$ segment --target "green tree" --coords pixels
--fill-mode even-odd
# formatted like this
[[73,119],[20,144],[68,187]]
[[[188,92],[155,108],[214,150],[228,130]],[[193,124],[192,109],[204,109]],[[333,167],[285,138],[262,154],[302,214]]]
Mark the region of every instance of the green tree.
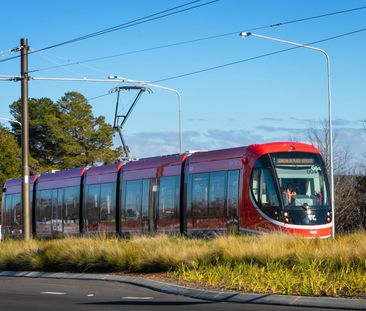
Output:
[[[114,131],[112,127],[106,123],[104,117],[93,117],[92,108],[83,95],[76,92],[67,92],[60,100],[55,103],[50,98],[29,99],[30,149],[31,156],[38,161],[39,168],[37,168],[35,163],[33,172],[46,171],[52,169],[61,169],[82,166],[87,164],[91,165],[97,162],[112,163],[118,159],[120,151],[113,148],[112,136]],[[21,104],[19,99],[10,106],[11,113],[19,122],[21,117],[20,110]],[[20,134],[21,134],[19,126],[13,125],[13,130],[20,144]]]
[[[55,136],[59,117],[59,113],[57,105],[49,98],[36,99],[32,98],[28,100],[29,108],[29,145],[31,156],[34,159],[30,161],[31,171],[33,174],[38,173],[40,169],[49,170],[53,168],[57,168],[57,163],[59,162],[60,152],[58,148],[58,143]],[[14,118],[20,122],[21,120],[21,101],[19,100],[10,105],[10,111]],[[21,145],[21,127],[17,124],[12,124],[13,130],[19,145]]]
[[63,167],[70,167],[79,166],[87,164],[91,165],[97,162],[111,163],[117,161],[119,154],[119,150],[113,150],[113,143],[112,139],[114,131],[112,127],[105,122],[105,118],[101,116],[94,118],[91,107],[84,96],[76,92],[68,92],[57,102],[60,112],[60,128],[61,132],[58,133],[58,139],[61,150],[64,150],[61,160]]
[[[12,178],[19,177],[21,173],[21,152],[16,140],[12,133],[4,127],[0,126],[0,186],[2,187],[7,179]],[[0,191],[0,202],[2,195],[2,191]]]

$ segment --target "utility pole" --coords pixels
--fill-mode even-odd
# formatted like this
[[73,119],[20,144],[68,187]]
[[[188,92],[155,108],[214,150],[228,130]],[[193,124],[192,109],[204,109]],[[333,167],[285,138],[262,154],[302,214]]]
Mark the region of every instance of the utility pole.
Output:
[[21,126],[22,133],[21,137],[22,155],[22,192],[23,224],[23,232],[24,240],[28,241],[31,237],[31,230],[30,226],[31,222],[30,215],[30,187],[29,164],[29,124],[28,101],[28,54],[29,48],[27,39],[21,39],[19,48],[21,53],[21,98],[22,106],[21,110],[22,114],[22,128]]

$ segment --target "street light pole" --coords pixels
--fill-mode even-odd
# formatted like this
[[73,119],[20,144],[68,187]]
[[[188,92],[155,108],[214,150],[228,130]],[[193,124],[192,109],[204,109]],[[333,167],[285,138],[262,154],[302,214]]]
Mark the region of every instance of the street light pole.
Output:
[[331,197],[332,219],[332,238],[336,237],[335,236],[335,219],[334,196],[334,165],[333,154],[332,119],[332,110],[331,89],[330,66],[330,59],[328,54],[325,50],[304,44],[289,41],[271,37],[261,35],[249,32],[243,32],[239,35],[244,38],[247,37],[252,36],[279,42],[287,44],[305,48],[320,52],[326,57],[327,69],[327,81],[328,103],[328,116],[329,138],[329,145],[330,169],[330,177]]
[[182,129],[182,118],[181,113],[182,115],[181,101],[181,97],[180,93],[176,90],[172,88],[166,87],[159,85],[150,83],[142,82],[141,85],[145,85],[157,88],[164,90],[174,92],[177,96],[178,100],[178,104],[179,122],[179,152],[181,155],[183,146]]

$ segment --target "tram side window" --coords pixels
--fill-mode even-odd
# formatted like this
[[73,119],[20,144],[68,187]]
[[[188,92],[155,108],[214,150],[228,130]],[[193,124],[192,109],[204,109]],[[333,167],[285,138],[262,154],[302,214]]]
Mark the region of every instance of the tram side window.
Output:
[[8,234],[9,233],[10,233],[11,215],[12,197],[12,195],[7,195],[2,199],[6,200],[4,202],[4,208],[2,212],[2,222],[4,225],[4,229],[6,229]]
[[37,211],[36,216],[37,221],[41,224],[49,224],[51,220],[51,209],[52,203],[51,198],[52,200],[52,194],[51,190],[41,190],[39,194],[39,198]]
[[4,203],[5,208],[4,215],[3,213],[4,221],[3,221],[5,228],[3,228],[9,232],[6,233],[12,234],[16,234],[14,235],[21,233],[22,227],[22,215],[21,202],[21,198],[20,194],[13,194],[11,195],[6,195],[5,200],[5,205]]
[[191,215],[194,217],[213,217],[234,216],[238,216],[238,194],[239,174],[239,170],[233,170],[229,171],[223,171],[207,173],[193,174],[189,176],[188,187],[188,211],[191,207]]
[[80,190],[79,187],[72,187],[68,188],[65,188],[63,210],[62,215],[63,213],[63,218],[64,224],[77,224],[79,221],[79,200],[80,202],[79,194]]
[[252,193],[254,198],[256,202],[259,202],[259,183],[260,179],[259,178],[260,174],[260,170],[258,169],[254,169],[252,174],[251,187]]
[[115,216],[115,183],[107,183],[105,184],[96,184],[87,186],[87,202],[86,218],[88,222],[88,230],[102,230],[106,229],[99,226],[102,223],[110,222]]
[[123,215],[126,220],[136,220],[140,219],[141,215],[142,199],[142,180],[136,180],[124,182],[123,189],[124,189],[123,194],[123,208],[122,210],[124,215]]
[[93,225],[97,226],[97,224],[99,220],[99,202],[100,190],[100,186],[101,185],[98,184],[94,185],[88,185],[87,188],[87,196],[86,205],[87,207],[85,215],[87,220],[88,230],[94,230],[98,229],[95,227],[94,229]]
[[159,183],[159,201],[158,206],[159,214],[159,219],[176,218],[178,214],[179,194],[179,176],[171,176],[169,177],[161,177]]
[[280,206],[273,179],[270,170],[267,168],[263,168],[261,169],[254,169],[252,175],[251,184],[251,188],[254,199],[259,203],[259,206],[263,208],[270,207],[278,207]]
[[63,199],[64,189],[54,189],[53,191],[52,189],[51,200],[51,204],[52,208],[51,213],[52,217],[51,224],[51,230],[55,232],[62,232],[62,209]]
[[52,212],[52,190],[40,190],[37,195],[36,209],[35,214],[36,224],[36,228],[37,234],[48,234],[51,232]]
[[224,216],[225,212],[225,204],[227,175],[226,170],[221,172],[216,172],[210,173],[209,188],[209,216]]
[[147,219],[149,216],[149,207],[150,189],[150,180],[148,179],[144,179],[142,182],[142,215],[143,219]]
[[231,170],[233,171],[228,171],[228,180],[227,201],[227,216],[238,216],[238,201],[239,181],[239,170]]
[[209,177],[209,173],[203,174],[193,174],[192,179],[191,206],[192,216],[197,217],[204,217],[208,216],[208,193]]
[[100,198],[100,220],[103,221],[110,221],[115,218],[115,184],[113,183],[109,183],[107,184],[103,184],[101,185]]
[[14,194],[12,200],[12,219],[11,223],[15,226],[13,227],[17,227],[21,228],[23,222],[22,221],[22,216],[21,199],[21,195],[19,194]]

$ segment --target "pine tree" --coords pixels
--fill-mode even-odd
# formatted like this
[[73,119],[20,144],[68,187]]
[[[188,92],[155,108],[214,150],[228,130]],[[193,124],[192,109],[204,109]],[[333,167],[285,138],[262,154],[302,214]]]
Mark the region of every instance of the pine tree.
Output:
[[[61,169],[91,165],[97,162],[112,163],[118,159],[120,151],[113,149],[112,137],[114,129],[106,123],[104,117],[94,117],[91,106],[82,94],[75,92],[67,92],[60,100],[55,103],[51,99],[45,98],[29,100],[29,109],[30,155],[38,161],[33,161],[33,172],[43,172],[52,169]],[[11,112],[15,119],[20,120],[20,110],[21,104],[19,99],[10,106]],[[21,131],[19,126],[13,124],[13,130],[16,136],[18,143],[20,144]]]

